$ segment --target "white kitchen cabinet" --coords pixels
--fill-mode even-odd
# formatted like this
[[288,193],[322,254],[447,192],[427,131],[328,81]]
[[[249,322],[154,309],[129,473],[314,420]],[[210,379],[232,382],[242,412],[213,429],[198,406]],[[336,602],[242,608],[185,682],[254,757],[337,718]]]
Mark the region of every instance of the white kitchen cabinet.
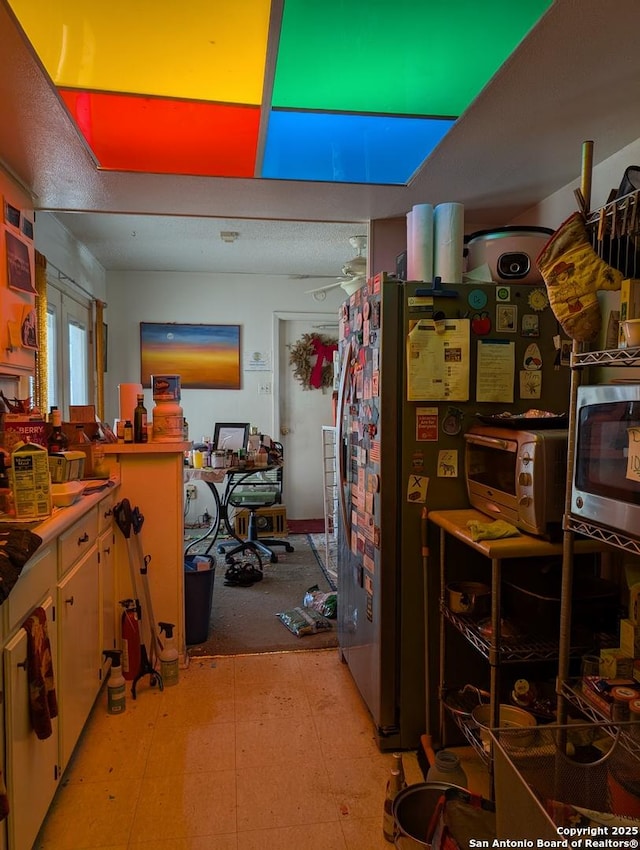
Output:
[[[33,530],[43,539],[40,547],[23,568],[19,578],[0,608],[0,628],[2,633],[1,678],[4,685],[4,706],[0,700],[0,752],[4,750],[4,770],[11,814],[0,825],[0,850],[30,850],[101,685],[101,668],[103,641],[110,649],[117,642],[113,509],[119,492],[114,488],[86,496],[72,506],[57,512]],[[27,671],[25,667],[27,636],[21,624],[39,604],[47,611],[59,716],[53,720],[53,735],[40,741],[32,730],[29,714]]]
[[118,624],[118,605],[116,597],[115,558],[115,548],[114,507],[117,501],[116,493],[113,491],[98,504],[98,535],[99,583],[100,613],[99,660],[103,678],[110,665],[109,661],[102,655],[103,650],[120,649],[120,643]]
[[[5,702],[5,763],[6,781],[10,810],[7,820],[7,838],[11,850],[30,850],[56,790],[59,778],[58,757],[58,718],[52,720],[52,735],[44,740],[38,739],[31,726],[29,711],[29,693],[26,662],[27,656],[27,632],[21,627],[5,645],[3,655]],[[57,673],[56,660],[56,628],[53,620],[53,598],[49,596],[40,603],[47,614],[47,626],[54,666],[54,679]]]
[[57,597],[58,641],[58,694],[60,706],[60,767],[64,770],[88,716],[100,685],[100,644],[99,575],[98,548],[94,538],[92,547],[84,554],[58,584]]

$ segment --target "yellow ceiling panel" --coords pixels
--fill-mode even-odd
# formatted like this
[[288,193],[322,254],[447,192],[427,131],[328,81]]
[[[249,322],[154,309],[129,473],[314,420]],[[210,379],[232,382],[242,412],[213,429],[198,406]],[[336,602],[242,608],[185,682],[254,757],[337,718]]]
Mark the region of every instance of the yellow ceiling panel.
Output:
[[63,87],[144,94],[235,103],[260,104],[262,98],[270,6],[270,0],[245,0],[241,3],[198,0],[182,3],[171,0],[63,0],[45,3],[28,0],[10,0],[11,7],[54,83]]

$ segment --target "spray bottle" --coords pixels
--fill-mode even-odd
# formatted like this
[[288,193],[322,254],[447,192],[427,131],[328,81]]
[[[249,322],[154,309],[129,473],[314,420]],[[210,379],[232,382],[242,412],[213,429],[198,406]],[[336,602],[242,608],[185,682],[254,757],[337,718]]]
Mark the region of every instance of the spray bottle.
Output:
[[179,676],[179,655],[173,635],[174,624],[166,622],[158,622],[161,635],[164,631],[165,637],[163,646],[159,655],[162,679],[165,686],[170,686],[178,684]]
[[104,650],[103,655],[111,660],[111,666],[107,686],[107,703],[108,713],[113,714],[120,714],[124,712],[126,708],[125,679],[122,673],[121,661],[122,655],[122,650]]
[[123,609],[121,628],[123,675],[126,680],[133,680],[138,675],[141,665],[141,643],[136,601],[132,599],[126,599],[119,602]]

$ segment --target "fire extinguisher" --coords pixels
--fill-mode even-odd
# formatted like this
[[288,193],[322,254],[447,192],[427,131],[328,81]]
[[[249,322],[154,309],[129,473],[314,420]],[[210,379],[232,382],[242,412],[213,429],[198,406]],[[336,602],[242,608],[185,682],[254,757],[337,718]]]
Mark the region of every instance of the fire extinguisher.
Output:
[[123,609],[121,621],[122,656],[122,674],[125,680],[134,680],[139,671],[141,663],[141,646],[139,624],[136,601],[132,599],[126,599],[119,602]]

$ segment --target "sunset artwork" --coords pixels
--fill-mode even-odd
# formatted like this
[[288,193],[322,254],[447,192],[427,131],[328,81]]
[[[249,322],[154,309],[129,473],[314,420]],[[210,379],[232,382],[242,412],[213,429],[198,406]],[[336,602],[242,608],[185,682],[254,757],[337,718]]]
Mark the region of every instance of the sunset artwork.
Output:
[[183,389],[240,389],[240,325],[225,325],[140,323],[141,382],[144,387],[151,387],[151,376],[155,374],[180,374],[180,384]]

